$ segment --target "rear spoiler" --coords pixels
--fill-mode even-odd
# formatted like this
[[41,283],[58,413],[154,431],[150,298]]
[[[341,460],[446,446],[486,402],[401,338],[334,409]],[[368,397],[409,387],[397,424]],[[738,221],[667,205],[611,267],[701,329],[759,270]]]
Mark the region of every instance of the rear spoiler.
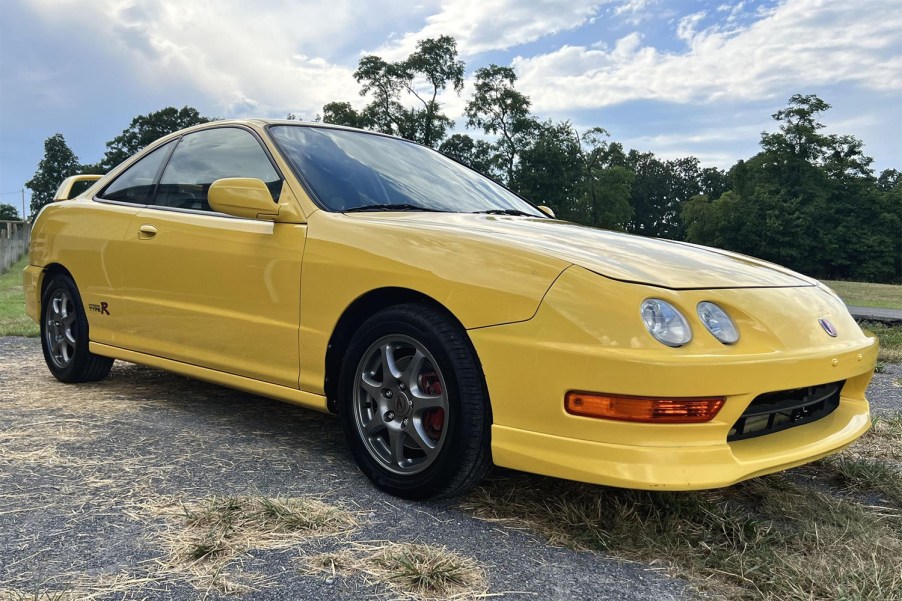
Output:
[[55,194],[53,201],[61,201],[70,199],[87,190],[95,182],[104,176],[96,174],[83,174],[68,177],[61,183]]

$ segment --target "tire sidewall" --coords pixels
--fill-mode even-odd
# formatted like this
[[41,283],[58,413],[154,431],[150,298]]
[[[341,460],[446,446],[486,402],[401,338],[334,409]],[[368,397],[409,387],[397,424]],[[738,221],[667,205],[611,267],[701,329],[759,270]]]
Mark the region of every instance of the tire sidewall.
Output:
[[[414,314],[402,315],[400,310],[389,309],[377,314],[364,323],[350,344],[342,362],[339,389],[338,411],[344,432],[354,458],[370,480],[380,488],[401,497],[419,499],[435,496],[450,482],[454,480],[464,466],[459,450],[466,434],[464,425],[473,422],[472,409],[461,398],[461,371],[476,369],[476,365],[460,365],[451,356],[447,345],[432,329],[426,319]],[[386,470],[369,452],[356,425],[354,391],[358,368],[364,354],[376,340],[391,334],[401,334],[411,337],[427,348],[436,360],[444,378],[448,397],[447,433],[443,446],[433,464],[417,474],[399,475]]]
[[[42,348],[46,364],[53,375],[59,380],[65,382],[77,382],[79,374],[83,373],[86,363],[89,359],[88,342],[88,325],[80,295],[72,278],[63,274],[57,274],[52,277],[45,288],[42,298],[42,306],[40,327]],[[61,368],[53,361],[47,340],[46,323],[52,297],[59,289],[67,292],[71,298],[76,316],[74,322],[74,333],[76,341],[74,355],[72,359],[66,367]]]

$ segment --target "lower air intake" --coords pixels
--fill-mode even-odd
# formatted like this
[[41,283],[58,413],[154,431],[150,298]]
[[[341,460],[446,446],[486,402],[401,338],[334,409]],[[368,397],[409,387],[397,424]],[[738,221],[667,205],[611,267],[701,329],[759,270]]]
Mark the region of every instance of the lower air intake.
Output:
[[773,433],[816,421],[828,415],[838,407],[843,381],[828,384],[797,389],[767,393],[757,396],[730,430],[727,438],[728,442],[746,439]]

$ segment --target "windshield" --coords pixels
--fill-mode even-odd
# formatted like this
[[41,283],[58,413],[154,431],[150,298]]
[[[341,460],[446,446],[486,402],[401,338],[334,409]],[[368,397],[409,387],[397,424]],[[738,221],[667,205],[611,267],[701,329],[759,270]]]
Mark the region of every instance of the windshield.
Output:
[[281,125],[269,127],[269,131],[287,159],[310,187],[317,200],[328,210],[340,212],[374,210],[418,210],[452,212],[494,212],[545,217],[539,210],[493,181],[427,148],[396,138],[345,130],[304,126]]

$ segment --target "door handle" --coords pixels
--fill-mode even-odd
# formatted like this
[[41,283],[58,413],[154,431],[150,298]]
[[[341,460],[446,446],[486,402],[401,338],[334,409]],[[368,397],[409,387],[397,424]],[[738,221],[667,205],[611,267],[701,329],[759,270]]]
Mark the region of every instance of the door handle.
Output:
[[138,235],[139,239],[151,239],[156,236],[157,231],[156,227],[148,224],[144,224],[139,227],[139,231]]

